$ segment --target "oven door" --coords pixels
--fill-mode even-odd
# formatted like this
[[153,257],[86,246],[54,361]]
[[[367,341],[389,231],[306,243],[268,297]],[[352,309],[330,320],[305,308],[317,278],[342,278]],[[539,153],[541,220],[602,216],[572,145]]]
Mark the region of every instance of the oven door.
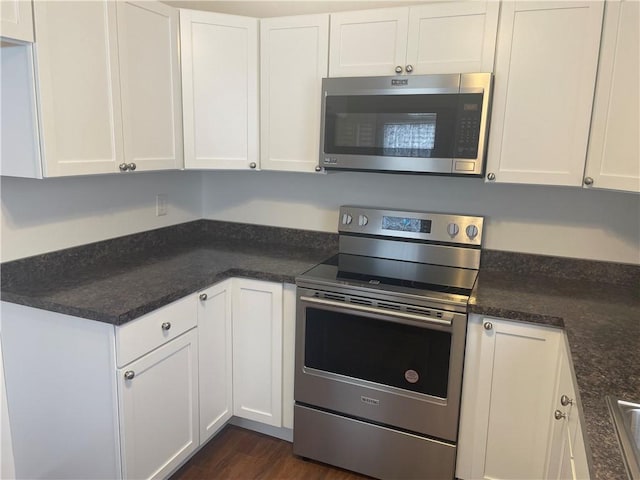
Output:
[[413,307],[411,312],[387,309],[393,302],[382,302],[387,308],[367,306],[361,297],[298,287],[296,339],[295,399],[297,403],[372,422],[449,441],[455,442],[457,433],[467,315],[430,308]]

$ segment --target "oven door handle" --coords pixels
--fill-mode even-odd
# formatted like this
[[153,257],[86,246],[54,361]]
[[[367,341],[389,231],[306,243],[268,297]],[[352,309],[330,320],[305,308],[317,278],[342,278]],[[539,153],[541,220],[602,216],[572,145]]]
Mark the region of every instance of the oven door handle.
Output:
[[367,306],[350,304],[329,300],[305,296],[299,296],[300,300],[304,302],[327,306],[343,308],[372,314],[383,315],[400,319],[409,320],[416,322],[426,323],[443,326],[452,326],[453,315],[448,313],[443,313],[441,318],[436,318],[403,312],[376,308]]

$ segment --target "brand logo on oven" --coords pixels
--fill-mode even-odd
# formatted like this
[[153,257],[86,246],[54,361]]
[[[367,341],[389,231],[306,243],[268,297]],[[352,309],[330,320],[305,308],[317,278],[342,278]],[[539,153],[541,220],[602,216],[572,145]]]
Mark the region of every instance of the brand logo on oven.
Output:
[[375,405],[375,406],[379,405],[379,400],[377,399],[372,398],[363,396],[361,396],[361,401],[364,403],[371,405]]
[[410,369],[406,371],[405,372],[404,376],[406,381],[412,384],[413,384],[417,383],[419,379],[419,374],[414,370]]
[[408,79],[391,79],[391,85],[394,86],[407,86],[408,84]]

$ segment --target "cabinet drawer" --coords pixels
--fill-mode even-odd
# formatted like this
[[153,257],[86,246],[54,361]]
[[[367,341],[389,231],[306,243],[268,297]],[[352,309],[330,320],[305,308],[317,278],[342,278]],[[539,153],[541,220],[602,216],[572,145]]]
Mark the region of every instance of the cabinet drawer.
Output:
[[125,365],[196,326],[197,322],[197,298],[194,294],[183,299],[179,300],[130,322],[121,327],[116,328],[116,354],[117,366],[121,367]]

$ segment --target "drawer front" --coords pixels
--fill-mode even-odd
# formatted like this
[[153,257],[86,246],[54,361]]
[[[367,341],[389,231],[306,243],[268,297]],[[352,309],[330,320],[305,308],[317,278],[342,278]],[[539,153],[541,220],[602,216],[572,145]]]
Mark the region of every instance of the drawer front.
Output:
[[116,354],[117,366],[120,368],[150,351],[177,337],[197,325],[197,295],[190,295],[130,322],[116,329]]

